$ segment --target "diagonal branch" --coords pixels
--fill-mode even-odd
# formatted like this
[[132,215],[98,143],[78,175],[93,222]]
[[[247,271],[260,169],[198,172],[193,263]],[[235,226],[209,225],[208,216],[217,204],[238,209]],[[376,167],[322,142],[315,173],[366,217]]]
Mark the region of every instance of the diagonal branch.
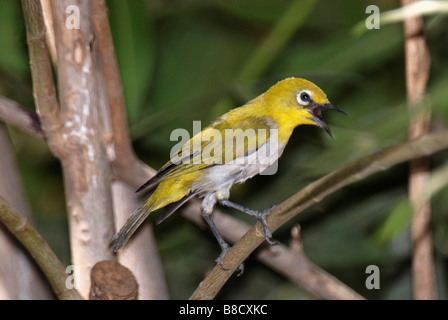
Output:
[[34,96],[37,112],[38,113],[47,138],[49,139],[49,144],[53,140],[53,136],[58,134],[61,124],[59,109],[53,77],[50,57],[46,46],[45,29],[40,1],[30,0],[22,0],[22,4],[25,20],[28,46],[29,50],[30,62]]
[[[48,282],[30,255],[23,248],[10,232],[0,223],[0,256],[8,258],[3,258],[0,264],[0,299],[52,299],[54,296]],[[13,151],[9,136],[4,125],[0,124],[0,194],[10,205],[13,208],[22,214],[26,218],[32,221],[32,214],[22,186],[20,180],[17,164],[13,155]],[[30,282],[32,282],[33,286],[29,286]]]
[[[102,63],[102,70],[105,83],[110,113],[113,134],[111,138],[113,145],[114,153],[111,160],[113,173],[121,180],[131,185],[136,181],[139,181],[140,185],[144,183],[148,173],[146,166],[135,156],[129,135],[123,91],[119,70],[116,58],[109,24],[107,15],[107,11],[104,0],[92,1],[92,19],[96,33],[98,48]],[[156,171],[151,171],[149,173],[153,173]]]
[[18,103],[0,95],[0,120],[15,126],[28,133],[34,136],[39,138],[43,138],[43,134],[39,118],[36,113],[26,108]]
[[[448,130],[439,133],[425,136],[418,139],[388,148],[360,159],[349,165],[331,173],[312,183],[276,207],[268,217],[269,228],[272,232],[305,209],[318,202],[328,195],[353,182],[358,181],[376,172],[384,170],[396,164],[420,157],[429,155],[448,148]],[[222,270],[216,265],[199,286],[189,299],[213,299],[241,263],[265,240],[261,226],[258,222],[229,250],[222,263],[227,270]]]
[[9,230],[23,245],[28,251],[44,273],[58,298],[63,299],[77,300],[82,298],[76,290],[67,288],[66,283],[67,274],[65,273],[65,269],[52,250],[44,240],[32,226],[27,219],[23,217],[14,209],[0,196],[0,220]]
[[57,65],[57,50],[55,42],[55,36],[52,10],[51,3],[52,0],[40,0],[46,32],[46,42],[49,53],[54,65]]
[[[299,285],[318,298],[336,300],[358,300],[365,299],[349,287],[308,260],[304,253],[280,244],[273,247],[266,246],[261,248],[255,254],[257,259],[274,270],[288,278]],[[250,229],[250,225],[234,217],[215,210],[213,214],[215,222],[224,238],[231,243],[235,243]],[[182,210],[182,214],[188,219],[199,225],[205,225],[202,217],[200,214],[200,201],[191,201],[189,205]]]

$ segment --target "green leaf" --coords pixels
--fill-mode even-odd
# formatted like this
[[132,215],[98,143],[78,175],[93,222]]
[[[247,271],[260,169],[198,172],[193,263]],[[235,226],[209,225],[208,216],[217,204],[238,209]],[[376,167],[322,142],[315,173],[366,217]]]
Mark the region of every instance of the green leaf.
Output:
[[154,70],[155,52],[155,37],[152,12],[144,1],[134,1],[110,0],[108,4],[112,33],[116,52],[123,84],[124,92],[128,114],[129,122],[133,123],[138,119],[145,104],[148,89],[150,86]]
[[290,0],[278,0],[274,1],[270,0],[243,0],[245,1],[237,0],[219,0],[218,3],[221,8],[244,19],[248,19],[256,21],[265,22],[271,22],[276,21],[283,12]]
[[388,243],[404,230],[408,226],[412,216],[412,209],[408,199],[404,198],[398,201],[392,209],[386,218],[377,229],[374,235],[374,240],[380,245],[385,245]]
[[0,68],[7,70],[9,72],[19,73],[23,77],[29,69],[27,53],[24,49],[23,42],[26,41],[25,37],[21,37],[24,33],[24,29],[23,20],[21,16],[21,9],[19,1],[3,1],[0,13],[0,28],[1,32],[0,41],[0,61]]

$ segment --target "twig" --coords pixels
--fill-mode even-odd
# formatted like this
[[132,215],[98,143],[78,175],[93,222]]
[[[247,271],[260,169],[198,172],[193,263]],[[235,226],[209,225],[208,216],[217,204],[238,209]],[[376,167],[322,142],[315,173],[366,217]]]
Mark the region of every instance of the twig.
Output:
[[39,138],[43,138],[43,134],[39,118],[36,113],[26,108],[18,103],[0,95],[0,120],[15,126],[24,131],[34,136]]
[[8,203],[0,196],[0,220],[9,230],[24,246],[28,251],[39,266],[47,278],[56,295],[61,299],[83,299],[75,289],[68,289],[66,286],[66,281],[67,275],[63,266],[49,246],[32,226],[27,219],[21,216],[17,211],[10,207]]
[[40,2],[33,0],[22,0],[22,4],[25,20],[28,46],[29,50],[33,90],[36,107],[38,113],[47,138],[51,146],[54,136],[57,135],[61,125],[58,102],[56,96],[56,92],[53,78],[51,62],[46,45],[45,32],[45,27]]
[[448,162],[447,162],[432,171],[425,189],[419,196],[419,199],[415,201],[418,209],[420,205],[425,205],[436,193],[448,185]]
[[[260,248],[255,255],[258,260],[291,280],[307,290],[316,297],[326,299],[364,299],[364,298],[340,281],[309,261],[303,253],[299,253],[293,248],[288,248],[281,244],[274,247],[265,246]],[[213,217],[215,222],[224,238],[231,243],[235,243],[250,229],[250,225],[238,219],[223,213],[218,210],[214,210]],[[191,201],[189,205],[182,210],[182,214],[188,219],[200,225],[205,225],[200,213],[200,203],[197,201]]]
[[[360,159],[345,167],[333,172],[314,182],[285,201],[273,210],[268,219],[269,228],[273,232],[290,219],[313,204],[318,202],[328,195],[351,183],[362,179],[374,173],[388,168],[396,164],[416,158],[429,155],[448,148],[448,130],[439,133],[425,136],[418,139],[388,148]],[[265,240],[261,226],[258,222],[231,248],[221,263],[227,270],[223,270],[216,265],[199,286],[189,299],[213,299],[222,287],[242,262]]]
[[113,132],[112,138],[114,153],[111,158],[113,173],[121,180],[131,185],[137,181],[140,185],[144,183],[148,173],[153,174],[155,171],[151,170],[148,172],[148,168],[135,156],[129,136],[125,105],[118,65],[116,59],[110,28],[107,15],[107,11],[104,0],[91,1],[92,19],[95,30],[98,50],[102,63],[102,70],[105,81],[110,113],[112,130]]
[[295,225],[291,230],[291,236],[290,251],[295,253],[295,254],[299,255],[303,253],[303,244],[301,238],[301,229],[300,225]]
[[48,48],[50,55],[52,61],[55,66],[57,65],[57,51],[55,43],[55,36],[53,18],[51,3],[52,0],[40,0],[42,9],[44,24],[45,22],[47,48]]
[[[424,191],[429,178],[429,158],[423,157],[421,158],[412,160],[410,163],[409,186],[409,197],[413,207],[414,214],[411,226],[411,235],[413,246],[413,255],[412,259],[414,295],[416,299],[437,299],[433,259],[432,242],[430,228],[430,218],[431,210],[429,201],[425,203],[418,203],[420,195]],[[417,104],[423,100],[428,79],[430,62],[429,53],[425,41],[423,19],[419,16],[409,18],[404,21],[406,66],[406,80],[407,94],[410,110],[416,107]],[[419,115],[411,120],[409,135],[410,140],[428,134],[430,122],[430,114],[428,110],[424,110]],[[415,0],[402,0],[402,5],[404,6],[415,3]]]

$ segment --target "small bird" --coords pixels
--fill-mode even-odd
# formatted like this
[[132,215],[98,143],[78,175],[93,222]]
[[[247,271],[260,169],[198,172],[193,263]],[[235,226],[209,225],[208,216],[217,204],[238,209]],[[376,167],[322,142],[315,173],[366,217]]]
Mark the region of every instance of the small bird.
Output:
[[150,213],[163,208],[156,220],[157,224],[163,221],[190,199],[195,196],[202,198],[201,213],[217,240],[221,248],[221,253],[216,261],[223,270],[222,261],[230,246],[224,241],[212,219],[211,214],[216,204],[233,208],[253,216],[259,220],[263,228],[267,242],[274,245],[266,220],[273,207],[263,211],[251,210],[228,200],[231,187],[236,183],[241,183],[264,171],[281,156],[295,128],[300,125],[313,125],[321,127],[332,137],[330,129],[322,119],[322,110],[327,109],[345,113],[330,103],[325,94],[318,86],[304,79],[296,78],[287,78],[275,84],[264,93],[240,107],[231,110],[213,122],[181,147],[174,157],[159,170],[157,174],[140,187],[136,192],[158,186],[145,203],[131,215],[123,227],[111,240],[111,245],[114,252],[119,251]]

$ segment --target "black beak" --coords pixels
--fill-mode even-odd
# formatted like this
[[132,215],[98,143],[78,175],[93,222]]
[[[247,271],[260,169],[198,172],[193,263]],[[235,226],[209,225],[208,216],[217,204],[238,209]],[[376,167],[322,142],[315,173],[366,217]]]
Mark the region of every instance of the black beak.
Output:
[[332,139],[333,137],[331,131],[325,122],[323,121],[322,116],[322,110],[325,109],[334,110],[346,115],[346,113],[340,109],[333,105],[329,103],[322,105],[313,105],[309,107],[310,111],[312,115],[312,119],[316,124],[322,128],[329,134]]

